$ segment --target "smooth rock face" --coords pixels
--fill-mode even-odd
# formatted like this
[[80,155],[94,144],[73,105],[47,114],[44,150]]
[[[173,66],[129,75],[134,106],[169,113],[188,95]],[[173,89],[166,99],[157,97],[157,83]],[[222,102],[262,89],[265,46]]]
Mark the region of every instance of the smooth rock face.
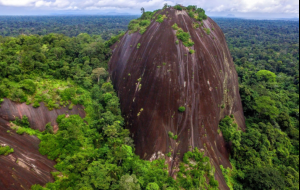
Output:
[[[196,147],[204,150],[206,155],[210,157],[213,164],[216,168],[216,177],[220,183],[220,189],[228,189],[219,166],[230,167],[228,148],[222,136],[218,131],[219,122],[224,116],[233,114],[240,128],[245,130],[245,121],[239,91],[237,74],[223,32],[215,22],[209,18],[204,21],[205,28],[214,28],[209,36],[202,28],[194,29],[193,24],[197,20],[191,19],[185,11],[178,11],[171,8],[158,13],[168,16],[162,24],[153,21],[147,30],[143,35],[136,33],[131,34],[127,32],[118,43],[113,46],[113,55],[109,63],[109,69],[111,77],[120,98],[122,112],[135,141],[136,152],[141,158],[151,160],[157,158],[160,153],[166,154],[173,150],[173,157],[170,163],[170,172],[173,173],[171,168],[177,163],[176,158],[179,152],[179,159],[186,152]],[[190,33],[191,38],[196,44],[191,48],[195,50],[194,54],[189,54],[189,49],[184,46],[181,41],[176,45],[176,32],[171,27],[175,23],[185,31]],[[174,140],[169,137],[168,132],[178,135],[178,139]],[[185,106],[186,110],[183,114],[177,110],[181,106]],[[142,45],[137,49],[138,43]]]
[[45,125],[50,122],[58,131],[56,120],[57,116],[63,114],[71,114],[69,115],[77,114],[85,118],[85,113],[82,106],[74,106],[72,111],[67,108],[57,109],[50,111],[42,102],[40,108],[34,108],[25,104],[26,103],[21,104],[13,102],[7,99],[0,106],[0,145],[7,145],[14,149],[14,153],[7,156],[0,156],[0,189],[6,190],[19,189],[31,189],[31,185],[37,184],[44,185],[49,182],[53,182],[53,178],[50,172],[55,171],[54,165],[57,164],[53,161],[48,159],[40,154],[38,150],[40,141],[37,137],[24,134],[25,135],[20,135],[10,128],[9,121],[15,120],[15,116],[21,118],[25,115],[29,118],[31,128],[40,130],[41,131],[45,130]]

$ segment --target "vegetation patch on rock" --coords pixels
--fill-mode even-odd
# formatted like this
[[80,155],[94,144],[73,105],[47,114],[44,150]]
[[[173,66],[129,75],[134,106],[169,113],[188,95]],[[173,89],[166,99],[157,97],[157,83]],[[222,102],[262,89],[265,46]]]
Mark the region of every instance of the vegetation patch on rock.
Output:
[[165,19],[167,18],[166,15],[158,15],[156,21],[157,22],[162,23],[164,20]]
[[[150,26],[152,20],[156,12],[156,11],[154,12],[143,12],[142,16],[140,18],[130,21],[129,26],[128,24],[128,29],[130,33],[133,33],[138,31],[142,34],[144,34],[149,26]],[[162,15],[159,16],[162,16],[159,21],[163,20],[164,19]]]
[[190,34],[188,32],[184,32],[183,29],[180,28],[180,30],[179,28],[176,34],[177,38],[182,41],[183,45],[186,47],[191,47],[195,44],[194,43],[191,38]]
[[187,7],[186,8],[186,9],[190,17],[196,19],[198,21],[206,20],[208,18],[206,14],[204,9],[200,8],[197,8],[197,6],[189,6]]
[[180,112],[185,112],[186,108],[184,106],[180,106],[178,110]]
[[6,156],[14,152],[14,149],[8,146],[0,146],[0,157],[2,155]]

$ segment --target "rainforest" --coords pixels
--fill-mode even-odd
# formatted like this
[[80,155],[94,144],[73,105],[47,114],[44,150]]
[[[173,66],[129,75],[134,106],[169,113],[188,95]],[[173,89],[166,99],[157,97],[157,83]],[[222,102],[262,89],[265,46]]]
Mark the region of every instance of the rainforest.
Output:
[[[49,190],[67,189],[90,190],[173,190],[182,189],[193,190],[197,189],[264,190],[299,190],[299,23],[294,21],[247,20],[228,18],[209,18],[203,9],[196,6],[165,6],[161,9],[153,12],[143,12],[141,17],[126,16],[114,17],[98,17],[88,16],[84,18],[71,17],[29,17],[29,19],[19,20],[13,17],[0,17],[0,50],[0,165],[0,189],[18,189]],[[195,65],[206,64],[213,68],[208,82],[199,75],[199,88],[191,86],[200,72],[205,66],[188,72],[189,78],[175,84],[194,88],[186,93],[182,86],[173,91],[166,91],[165,81],[174,80],[173,75],[177,77],[184,66],[192,62],[179,61],[149,49],[148,44],[162,43],[152,48],[159,50],[164,44],[175,48],[163,48],[169,55],[180,49],[182,56],[181,60],[200,60]],[[187,103],[192,95],[198,93],[210,103],[207,107],[214,107],[203,119],[203,124],[198,127],[206,132],[199,132],[192,127],[183,134],[174,129],[165,126],[169,121],[163,122],[166,118],[173,119],[181,126],[199,125],[194,121],[198,112],[191,111],[198,101]],[[178,122],[183,118],[192,116],[191,122]],[[212,44],[222,49],[222,53],[216,52]],[[151,131],[165,130],[165,136]],[[220,81],[215,81],[216,73],[221,77]],[[153,101],[151,97],[166,97]],[[167,78],[156,78],[159,73]],[[205,92],[203,84],[210,85]],[[151,65],[146,64],[152,58]],[[202,94],[213,94],[206,97]],[[168,104],[169,99],[174,101]]]

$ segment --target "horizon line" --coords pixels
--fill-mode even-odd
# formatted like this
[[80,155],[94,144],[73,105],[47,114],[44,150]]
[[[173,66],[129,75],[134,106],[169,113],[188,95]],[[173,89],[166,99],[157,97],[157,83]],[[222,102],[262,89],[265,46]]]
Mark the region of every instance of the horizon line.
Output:
[[[64,13],[60,14],[54,13],[52,14],[35,14],[29,15],[31,14],[15,15],[1,15],[0,13],[0,17],[12,17],[16,16],[23,17],[35,17],[33,16],[40,17],[51,16],[55,17],[60,16],[142,16],[139,14],[121,13],[116,13],[108,14],[110,13],[104,14],[62,14]],[[245,19],[264,20],[275,20],[280,19],[278,20],[286,19],[299,20],[300,18],[298,17],[270,17],[260,16],[256,17],[250,16],[227,16],[215,15],[211,16],[207,15],[210,17],[218,18],[222,18],[241,19]]]

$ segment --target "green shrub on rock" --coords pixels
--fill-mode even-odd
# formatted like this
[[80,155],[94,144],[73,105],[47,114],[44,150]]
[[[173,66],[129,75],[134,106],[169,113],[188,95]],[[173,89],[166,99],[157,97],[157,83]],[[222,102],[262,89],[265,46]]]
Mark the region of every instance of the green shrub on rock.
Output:
[[6,156],[14,152],[14,149],[9,147],[10,146],[3,146],[5,147],[0,146],[0,155],[2,155]]
[[194,42],[190,39],[191,37],[189,33],[185,32],[180,28],[177,32],[176,37],[177,35],[177,38],[183,42],[184,46],[188,47],[192,47],[194,44]]
[[185,112],[186,108],[184,106],[180,106],[182,107],[179,107],[178,111],[181,112]]
[[204,29],[207,35],[210,35],[211,34],[211,30],[208,28],[206,28]]
[[178,30],[179,28],[176,22],[172,27],[174,30]]
[[181,11],[184,9],[179,5],[176,5],[175,4],[174,9]]
[[156,21],[157,22],[162,23],[166,17],[166,15],[158,15]]
[[195,52],[195,50],[191,49],[189,51],[190,54],[194,54]]
[[40,103],[36,101],[33,103],[33,107],[36,108],[40,107]]

